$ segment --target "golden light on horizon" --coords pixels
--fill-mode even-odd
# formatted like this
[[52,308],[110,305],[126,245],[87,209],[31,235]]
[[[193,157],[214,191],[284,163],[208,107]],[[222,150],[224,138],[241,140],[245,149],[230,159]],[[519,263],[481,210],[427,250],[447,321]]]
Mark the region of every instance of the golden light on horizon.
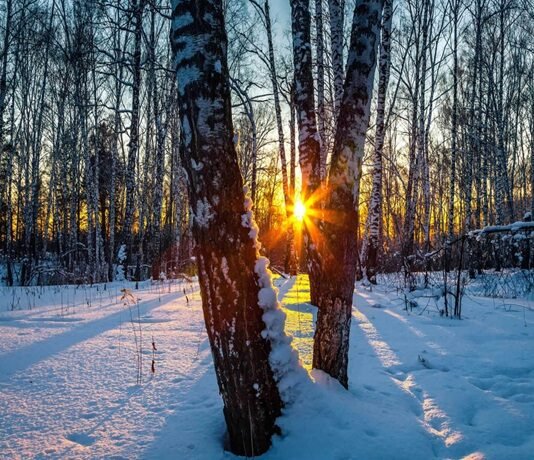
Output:
[[306,215],[306,207],[304,203],[299,199],[295,202],[295,203],[293,211],[295,220],[299,222],[301,222],[305,219]]

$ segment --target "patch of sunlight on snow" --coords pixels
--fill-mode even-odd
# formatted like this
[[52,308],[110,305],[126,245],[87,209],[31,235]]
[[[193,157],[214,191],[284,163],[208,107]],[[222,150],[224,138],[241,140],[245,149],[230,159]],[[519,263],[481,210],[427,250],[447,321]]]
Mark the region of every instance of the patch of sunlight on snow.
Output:
[[423,398],[422,406],[424,413],[424,424],[427,431],[442,439],[446,447],[450,447],[463,439],[462,433],[451,428],[450,424],[450,420],[447,414],[437,405],[436,401],[425,392]]
[[476,452],[469,454],[469,455],[462,458],[461,460],[485,460],[486,458],[484,454],[480,452]]
[[298,275],[297,279],[292,287],[285,295],[282,301],[282,307],[287,316],[285,326],[285,331],[293,336],[292,346],[298,351],[300,359],[304,368],[309,372],[312,366],[314,325],[315,321],[314,315],[316,308],[309,304],[310,298],[310,290],[309,279],[307,275]]
[[415,379],[413,375],[414,374],[409,374],[406,380],[402,381],[396,380],[398,379],[393,379],[393,381],[405,391],[413,397],[417,399],[417,397],[415,393],[417,386]]
[[376,329],[364,314],[359,309],[354,309],[353,316],[358,320],[358,325],[367,337],[369,343],[384,367],[388,368],[394,366],[400,365],[401,363],[396,354],[382,338]]
[[[402,370],[394,375],[391,375],[391,379],[399,388],[412,397],[420,404],[423,412],[423,425],[427,432],[441,439],[447,447],[452,446],[463,439],[462,433],[451,428],[449,417],[426,392],[423,392],[423,398],[419,396],[422,390],[417,383],[413,373],[404,373]],[[403,365],[399,358],[386,342],[382,338],[378,331],[363,313],[359,309],[354,309],[353,316],[358,320],[358,325],[365,335],[369,344],[370,344],[381,363],[390,372],[399,370],[398,366]]]

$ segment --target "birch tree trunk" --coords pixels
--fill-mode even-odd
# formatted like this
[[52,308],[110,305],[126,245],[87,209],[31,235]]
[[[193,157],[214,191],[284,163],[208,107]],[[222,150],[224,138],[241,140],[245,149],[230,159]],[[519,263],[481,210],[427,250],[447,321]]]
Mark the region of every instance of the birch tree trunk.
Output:
[[[7,84],[7,76],[8,58],[11,42],[12,4],[12,0],[6,0],[6,19],[1,62],[2,66],[0,76],[0,167],[4,163],[3,156],[7,156],[5,163],[7,164],[5,180],[0,183],[0,210],[4,210],[4,200],[11,200],[10,186],[12,171],[12,159],[13,153],[11,148],[5,148],[4,143],[5,138],[4,131],[4,114],[6,106]],[[6,215],[6,224],[4,228],[0,227],[0,242],[3,240],[2,233],[5,229],[6,253],[7,253],[8,285],[13,285],[11,266],[11,258],[9,245],[10,241],[11,226],[10,222],[11,218]],[[9,201],[6,207],[10,206]]]
[[317,322],[314,340],[313,367],[322,370],[338,380],[344,387],[348,387],[348,356],[350,327],[357,260],[357,230],[359,195],[359,184],[362,171],[361,167],[370,115],[370,108],[380,31],[380,24],[383,4],[382,0],[358,0],[355,5],[347,67],[347,74],[334,143],[325,208],[332,218],[325,219],[320,243],[322,264]]
[[315,0],[315,15],[316,37],[316,52],[317,74],[317,109],[318,131],[320,146],[320,178],[322,183],[326,178],[326,163],[327,159],[326,130],[325,88],[325,76],[324,53],[323,7],[322,0]]
[[454,0],[449,4],[452,9],[451,14],[451,19],[453,30],[453,95],[451,121],[451,168],[450,179],[449,198],[448,221],[448,237],[451,241],[454,233],[454,211],[456,172],[457,146],[457,139],[458,135],[457,124],[458,100],[458,23],[459,9],[460,5],[458,0]]
[[321,185],[321,177],[320,172],[321,158],[320,147],[315,110],[314,90],[312,68],[311,37],[311,17],[309,7],[309,0],[291,0],[292,22],[295,100],[299,138],[299,160],[302,176],[302,198],[309,210],[309,219],[305,228],[305,241],[307,253],[307,261],[310,280],[310,295],[312,304],[318,305],[318,295],[320,291],[320,258],[317,248],[318,244],[320,213],[321,204],[317,193]]
[[367,260],[365,264],[367,277],[371,283],[376,284],[376,272],[378,260],[378,254],[380,247],[380,234],[382,215],[382,161],[385,133],[385,105],[390,71],[391,57],[390,53],[391,45],[391,32],[393,12],[393,0],[385,0],[382,20],[381,39],[379,63],[379,73],[376,122],[375,143],[373,153],[372,187],[367,226],[368,230]]
[[108,261],[108,279],[112,282],[115,278],[114,264],[115,258],[116,217],[117,213],[116,183],[117,181],[117,167],[119,152],[119,142],[121,126],[121,120],[120,111],[123,88],[123,76],[124,72],[123,59],[123,47],[121,29],[117,26],[120,22],[120,9],[116,8],[114,20],[117,25],[113,35],[113,43],[114,51],[113,55],[114,61],[113,65],[114,75],[113,134],[111,157],[110,187],[109,206],[109,238]]
[[294,230],[291,221],[291,215],[295,199],[294,192],[289,185],[287,162],[285,150],[285,143],[282,119],[282,112],[280,100],[280,93],[277,78],[276,67],[272,34],[272,29],[269,4],[268,0],[266,0],[264,6],[264,12],[268,44],[268,54],[271,82],[273,90],[276,122],[277,126],[279,154],[281,162],[282,180],[283,191],[286,214],[289,225],[286,237],[285,271],[292,275],[297,275],[297,263],[294,240]]
[[417,202],[417,181],[419,173],[419,167],[416,147],[419,93],[420,65],[420,56],[421,52],[419,40],[419,32],[416,24],[413,24],[415,39],[415,73],[414,80],[415,84],[411,95],[412,111],[410,123],[410,139],[408,165],[409,170],[406,188],[406,195],[402,243],[402,254],[405,264],[409,255],[413,252],[415,220],[415,214]]
[[262,314],[278,315],[276,298],[266,266],[266,260],[258,256],[257,228],[253,222],[250,199],[245,197],[234,144],[228,71],[227,64],[227,40],[224,27],[223,6],[221,0],[173,0],[173,29],[171,37],[176,66],[181,127],[181,149],[182,163],[188,175],[190,200],[193,212],[193,232],[197,245],[196,252],[204,315],[229,435],[229,448],[234,454],[250,456],[260,455],[269,448],[271,436],[277,431],[275,420],[280,415],[282,404],[269,361],[273,338],[272,331],[263,321]]
[[333,79],[334,81],[334,120],[336,123],[343,94],[344,73],[343,58],[344,17],[344,0],[328,0],[330,20],[331,54]]
[[[8,59],[12,37],[11,38],[12,10],[12,0],[6,0],[6,19],[4,37],[4,41],[2,49],[2,67],[0,75],[0,149],[2,149],[4,144],[4,117],[6,97],[8,88],[7,87],[7,75]],[[0,201],[2,189],[0,186]]]
[[132,259],[133,253],[133,223],[135,207],[135,190],[136,186],[135,173],[139,147],[139,122],[141,79],[141,43],[143,36],[143,12],[145,4],[145,0],[132,0],[131,7],[134,23],[133,36],[134,34],[134,46],[131,66],[133,75],[132,88],[132,103],[128,150],[126,178],[126,205],[123,232],[123,239],[126,245],[127,255],[125,263],[125,273],[127,274],[127,268]]
[[[50,50],[51,44],[49,40],[46,45],[45,50],[44,65],[41,85],[39,92],[37,108],[36,123],[32,131],[32,138],[31,183],[28,207],[28,220],[25,222],[28,227],[26,235],[26,245],[30,262],[23,280],[24,284],[31,282],[31,274],[32,260],[36,266],[38,259],[38,255],[37,251],[39,200],[42,184],[40,167],[42,150],[44,113],[46,109],[44,103],[48,82],[50,59]],[[47,31],[52,31],[55,14],[55,1],[52,6],[48,20]]]
[[[160,107],[160,103],[157,99],[157,94],[155,91],[153,105],[154,103],[156,134],[156,147],[154,191],[152,206],[152,215],[153,237],[151,255],[152,253],[152,273],[153,279],[159,278],[161,272],[162,254],[161,242],[162,230],[161,222],[162,218],[163,192],[165,165],[165,149],[169,120],[169,105],[167,102],[164,107]],[[166,96],[170,99],[170,95]]]
[[[427,63],[427,57],[429,53],[429,32],[431,28],[432,21],[429,17],[431,14],[430,10],[432,6],[429,0],[423,0],[422,37],[420,92],[419,101],[420,106],[418,114],[419,118],[418,121],[416,146],[421,168],[420,172],[422,181],[423,209],[423,227],[425,251],[429,252],[430,240],[430,185],[428,155],[426,131],[425,126]],[[429,100],[431,103],[431,94]]]

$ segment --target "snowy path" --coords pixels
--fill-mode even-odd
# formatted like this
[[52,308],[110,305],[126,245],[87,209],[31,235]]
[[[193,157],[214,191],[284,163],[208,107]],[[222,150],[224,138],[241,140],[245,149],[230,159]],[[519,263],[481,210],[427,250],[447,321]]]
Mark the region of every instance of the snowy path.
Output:
[[[236,458],[222,450],[224,422],[203,321],[198,286],[177,285],[169,289],[146,288],[133,292],[138,299],[143,337],[143,384],[136,385],[136,347],[130,310],[120,302],[117,288],[89,292],[64,289],[36,297],[31,310],[5,311],[0,304],[0,459],[55,458],[81,458],[218,460]],[[301,385],[298,399],[279,421],[285,436],[277,438],[263,460],[312,460],[469,458],[474,459],[531,459],[534,446],[534,311],[500,308],[488,299],[468,299],[464,305],[465,321],[455,321],[440,317],[430,308],[421,315],[404,311],[399,297],[380,288],[370,292],[360,286],[355,293],[350,355],[349,391],[342,390],[336,382],[316,370]],[[306,303],[310,294],[306,277],[277,281],[287,312],[286,330],[291,333],[305,368],[311,368],[315,308]],[[156,345],[156,373],[150,373],[152,337]]]

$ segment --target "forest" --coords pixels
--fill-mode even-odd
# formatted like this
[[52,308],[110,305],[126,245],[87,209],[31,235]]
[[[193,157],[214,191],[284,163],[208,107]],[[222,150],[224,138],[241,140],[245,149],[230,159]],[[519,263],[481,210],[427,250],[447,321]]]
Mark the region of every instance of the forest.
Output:
[[[534,352],[531,329],[534,307],[534,5],[530,0],[0,0],[0,338],[0,450],[10,458],[166,458],[200,459],[257,457],[268,459],[443,458],[528,458],[534,447]],[[44,412],[36,419],[21,401],[31,397]],[[46,413],[63,391],[73,397]],[[498,421],[520,430],[498,435]],[[27,423],[26,441],[15,427]],[[94,413],[88,405],[92,399],[102,401]],[[304,420],[310,420],[309,433],[301,433]],[[323,437],[322,417],[331,424]],[[83,397],[72,386],[84,387]]]
[[[12,0],[3,2],[0,89],[0,255],[7,285],[113,281],[118,263],[124,264],[129,279],[158,278],[161,272],[184,271],[192,254],[191,208],[180,156],[180,127],[172,52],[169,45],[171,7],[165,2],[151,1],[98,2]],[[384,27],[357,201],[359,269],[396,271],[408,255],[429,252],[471,230],[521,221],[534,208],[534,77],[532,53],[533,9],[529,1],[403,1],[391,6]],[[274,266],[288,270],[294,230],[285,225],[294,202],[301,198],[301,167],[298,163],[297,104],[288,7],[240,0],[224,2],[233,121],[240,172],[251,193],[261,241]],[[350,34],[350,5],[315,2],[310,9],[311,66],[320,160],[318,180],[325,181],[334,144]]]

